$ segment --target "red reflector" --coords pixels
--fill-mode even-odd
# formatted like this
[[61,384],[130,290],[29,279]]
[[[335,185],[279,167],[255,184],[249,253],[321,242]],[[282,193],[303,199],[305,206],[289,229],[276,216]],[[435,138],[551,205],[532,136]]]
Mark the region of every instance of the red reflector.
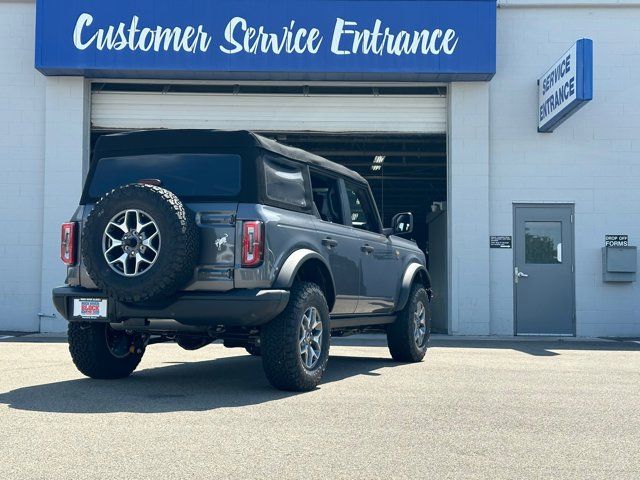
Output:
[[263,223],[259,221],[243,221],[242,240],[242,267],[254,267],[258,266],[262,263],[264,246],[263,237]]
[[76,222],[71,222],[62,224],[61,231],[61,254],[60,252],[61,260],[67,265],[75,265],[76,261]]

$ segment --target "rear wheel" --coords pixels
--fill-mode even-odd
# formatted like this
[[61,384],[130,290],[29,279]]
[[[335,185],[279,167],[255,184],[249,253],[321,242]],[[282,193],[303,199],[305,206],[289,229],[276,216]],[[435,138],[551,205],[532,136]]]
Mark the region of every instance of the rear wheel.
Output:
[[90,323],[70,322],[68,329],[68,335],[69,349],[74,363],[80,372],[89,377],[97,379],[117,379],[129,376],[137,367],[143,356],[145,347],[141,337],[114,330],[106,323]]
[[329,324],[329,311],[324,294],[318,285],[308,282],[296,282],[292,289],[289,302],[285,310],[262,329],[260,346],[265,374],[272,385],[279,389],[293,391],[308,391],[314,389],[320,382],[328,361],[330,341]]
[[398,316],[395,322],[387,327],[387,341],[391,355],[395,360],[403,362],[420,362],[424,357],[427,350],[430,334],[430,314],[428,308],[429,299],[425,288],[420,284],[415,283],[412,288],[407,304]]

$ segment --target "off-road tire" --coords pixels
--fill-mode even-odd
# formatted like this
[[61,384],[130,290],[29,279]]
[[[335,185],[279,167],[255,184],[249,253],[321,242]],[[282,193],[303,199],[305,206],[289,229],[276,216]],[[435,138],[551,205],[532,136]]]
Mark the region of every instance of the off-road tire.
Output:
[[121,358],[114,356],[107,345],[106,334],[106,329],[111,327],[104,323],[98,323],[92,324],[76,322],[70,322],[68,328],[68,338],[69,350],[73,361],[79,371],[86,376],[96,379],[119,379],[127,377],[135,370],[143,357],[144,351],[131,353]]
[[[430,332],[430,321],[429,298],[426,290],[421,284],[415,283],[412,287],[406,306],[398,315],[394,323],[387,326],[387,342],[392,358],[397,361],[404,362],[420,362],[424,357],[428,347]],[[421,302],[425,308],[426,320],[426,336],[421,346],[417,346],[414,336],[415,325],[414,316],[418,302]]]
[[[306,391],[313,390],[319,384],[328,362],[330,342],[329,317],[329,311],[324,293],[317,284],[307,282],[296,282],[292,288],[288,305],[282,313],[262,328],[261,335],[261,351],[264,371],[269,382],[278,389],[290,391]],[[320,314],[322,326],[322,335],[320,356],[315,367],[311,370],[307,369],[303,364],[300,353],[299,338],[300,326],[304,312],[310,307],[315,307]]]
[[[198,232],[193,214],[187,210],[178,197],[168,190],[156,186],[141,184],[130,184],[111,191],[99,200],[88,217],[83,229],[81,245],[83,261],[89,275],[95,284],[110,297],[123,302],[141,302],[171,295],[186,284],[192,277],[196,265],[199,243]],[[155,220],[161,236],[161,246],[156,261],[146,272],[134,277],[126,277],[115,272],[108,264],[104,257],[102,245],[104,231],[109,221],[120,212],[130,208],[143,210]]]

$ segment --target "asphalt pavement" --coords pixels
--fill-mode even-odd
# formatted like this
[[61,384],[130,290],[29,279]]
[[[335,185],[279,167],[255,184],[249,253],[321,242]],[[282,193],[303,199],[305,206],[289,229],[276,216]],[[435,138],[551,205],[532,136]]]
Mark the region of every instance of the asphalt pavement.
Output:
[[271,389],[262,372],[260,360],[239,349],[228,349],[216,344],[191,353],[171,343],[150,346],[137,372],[125,380],[99,381],[82,378],[71,362],[63,339],[22,338],[0,340],[0,479],[75,479],[288,478],[325,479],[416,478],[595,478],[638,479],[640,470],[640,344],[632,342],[530,342],[444,339],[435,341],[423,363],[408,365],[393,362],[380,339],[335,341],[324,383],[312,393],[292,394]]

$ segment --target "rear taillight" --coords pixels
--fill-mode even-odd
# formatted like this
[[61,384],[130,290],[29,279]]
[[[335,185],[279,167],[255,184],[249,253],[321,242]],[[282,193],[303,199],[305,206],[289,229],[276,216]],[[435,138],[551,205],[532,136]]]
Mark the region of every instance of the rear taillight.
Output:
[[75,265],[76,261],[76,222],[71,222],[62,224],[61,231],[61,260],[67,265]]
[[263,224],[261,221],[244,221],[242,229],[242,267],[254,267],[258,266],[262,263],[264,247]]

